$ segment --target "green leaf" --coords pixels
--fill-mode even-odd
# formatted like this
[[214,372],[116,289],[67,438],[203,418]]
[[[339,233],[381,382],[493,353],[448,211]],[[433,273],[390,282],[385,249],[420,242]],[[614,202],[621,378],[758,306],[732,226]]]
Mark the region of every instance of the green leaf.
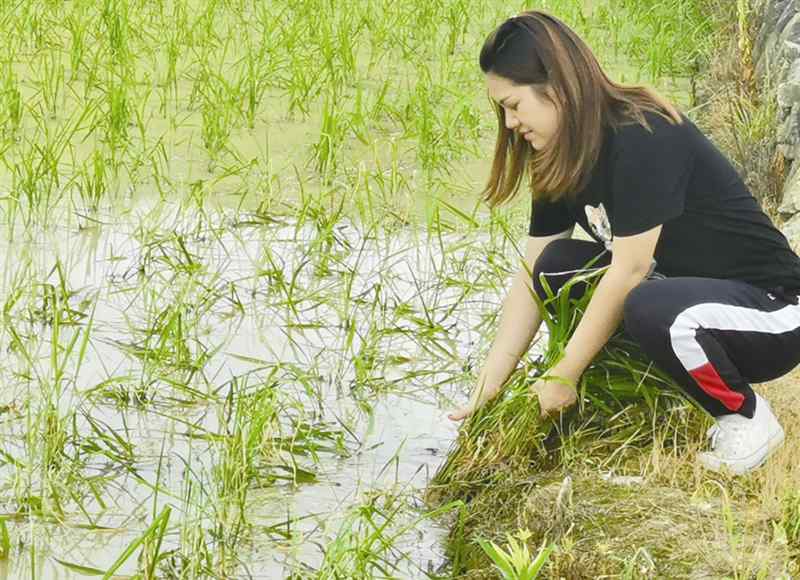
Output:
[[10,539],[5,519],[0,519],[0,560],[7,560],[10,554],[11,549],[10,544]]
[[547,561],[550,555],[553,550],[553,545],[549,545],[551,546],[543,547],[533,562],[529,570],[533,574],[530,578],[532,579],[537,577],[541,569]]
[[58,563],[67,568],[84,576],[103,576],[105,573],[105,571],[99,569],[73,563],[62,560],[58,558],[53,557]]
[[507,580],[513,580],[516,576],[514,569],[508,560],[507,554],[498,546],[493,542],[482,540],[478,540],[479,545],[487,555],[491,558],[495,565]]

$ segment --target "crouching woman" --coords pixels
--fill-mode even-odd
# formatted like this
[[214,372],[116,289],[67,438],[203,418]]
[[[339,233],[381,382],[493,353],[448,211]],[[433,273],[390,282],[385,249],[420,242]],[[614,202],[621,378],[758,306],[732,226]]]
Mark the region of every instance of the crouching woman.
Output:
[[[461,421],[500,391],[541,325],[541,317],[530,295],[531,289],[544,299],[543,279],[555,291],[593,259],[595,268],[608,266],[560,360],[549,374],[561,380],[540,380],[534,386],[543,414],[555,413],[575,403],[578,378],[621,323],[646,354],[715,419],[710,449],[698,458],[706,468],[742,474],[760,465],[783,440],[783,431],[768,403],[750,385],[780,377],[800,363],[800,260],[760,206],[729,161],[677,107],[648,88],[619,85],[608,78],[585,43],[560,20],[536,10],[509,19],[489,35],[480,53],[480,65],[500,123],[491,175],[483,196],[491,206],[509,200],[521,189],[531,192],[532,206],[525,266],[516,274],[503,307],[499,329],[468,405],[449,416]],[[571,239],[576,223],[590,235],[593,241]]]

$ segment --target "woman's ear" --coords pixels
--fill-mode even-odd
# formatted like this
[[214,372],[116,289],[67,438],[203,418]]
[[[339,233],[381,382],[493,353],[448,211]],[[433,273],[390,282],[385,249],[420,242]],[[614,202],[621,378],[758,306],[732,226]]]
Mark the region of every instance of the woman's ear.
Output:
[[563,110],[563,107],[560,99],[556,91],[550,83],[546,83],[542,88],[542,96],[551,102],[559,113]]

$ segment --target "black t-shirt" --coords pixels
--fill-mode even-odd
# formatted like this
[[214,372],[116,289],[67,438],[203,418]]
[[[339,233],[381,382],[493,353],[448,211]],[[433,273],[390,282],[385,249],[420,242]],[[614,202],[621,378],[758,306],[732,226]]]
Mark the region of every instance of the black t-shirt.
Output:
[[609,246],[612,235],[631,236],[663,224],[655,252],[656,270],[667,276],[694,276],[740,280],[767,289],[782,287],[787,290],[800,290],[800,258],[793,252],[784,236],[771,222],[729,161],[687,117],[681,125],[674,125],[658,114],[644,113],[652,132],[637,123],[606,129],[600,155],[584,190],[555,202],[534,199],[529,232],[533,236],[551,235],[565,231],[577,222],[596,240]]

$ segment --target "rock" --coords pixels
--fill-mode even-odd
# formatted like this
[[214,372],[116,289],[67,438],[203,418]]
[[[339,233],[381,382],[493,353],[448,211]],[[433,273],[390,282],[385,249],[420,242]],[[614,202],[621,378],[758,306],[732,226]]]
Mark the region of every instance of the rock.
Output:
[[800,60],[796,60],[790,67],[788,74],[785,81],[779,85],[778,90],[777,98],[779,106],[785,108],[789,108],[800,102]]
[[756,50],[762,50],[765,37],[773,31],[782,29],[782,27],[778,27],[778,23],[787,11],[787,7],[791,6],[791,1],[783,0],[774,0],[766,3],[764,10],[757,37]]
[[795,26],[800,27],[800,21],[796,20],[798,12],[797,2],[790,0],[773,0],[765,6],[761,24],[754,45],[754,53],[757,74],[761,76],[774,74],[777,63],[786,58],[783,52],[787,53],[789,59],[793,60],[791,54],[795,44],[800,44],[800,40],[794,37]]
[[759,41],[754,50],[754,55],[756,66],[756,74],[761,77],[765,75],[770,70],[771,56],[775,50],[775,46],[777,42],[777,34],[773,32],[769,32],[768,34],[765,34],[764,39]]
[[[787,25],[798,12],[798,8],[797,3],[793,0],[783,0],[771,3],[774,10],[773,14],[777,15],[777,18],[772,23],[766,18],[763,24],[768,27],[779,31],[783,31]],[[767,16],[770,16],[769,11]]]
[[778,28],[781,42],[789,40],[788,41],[796,43],[800,42],[800,13],[794,12],[786,23],[785,26],[779,29]]
[[789,242],[792,248],[797,251],[800,246],[800,214],[797,214],[784,224],[781,230],[782,232]]
[[794,162],[792,166],[784,186],[782,194],[782,202],[778,209],[779,213],[785,216],[790,216],[800,212],[800,162]]
[[800,43],[800,14],[793,2],[791,6],[786,7],[777,20],[765,20],[755,42],[753,55],[755,61],[757,74],[761,76],[770,76],[781,82],[785,77],[786,67],[796,59],[796,48]]
[[783,54],[786,59],[793,62],[800,57],[800,43],[793,42],[786,39],[783,46]]
[[781,151],[786,158],[794,160],[795,148],[800,142],[800,103],[796,103],[792,107],[790,112],[778,128],[776,137],[777,143],[781,148]]
[[794,249],[800,248],[800,0],[765,0],[760,16],[761,21],[754,48],[757,74],[777,87],[777,100],[780,107],[776,139],[780,151],[786,159],[794,160],[783,189],[782,203],[777,211],[789,220],[780,228]]

